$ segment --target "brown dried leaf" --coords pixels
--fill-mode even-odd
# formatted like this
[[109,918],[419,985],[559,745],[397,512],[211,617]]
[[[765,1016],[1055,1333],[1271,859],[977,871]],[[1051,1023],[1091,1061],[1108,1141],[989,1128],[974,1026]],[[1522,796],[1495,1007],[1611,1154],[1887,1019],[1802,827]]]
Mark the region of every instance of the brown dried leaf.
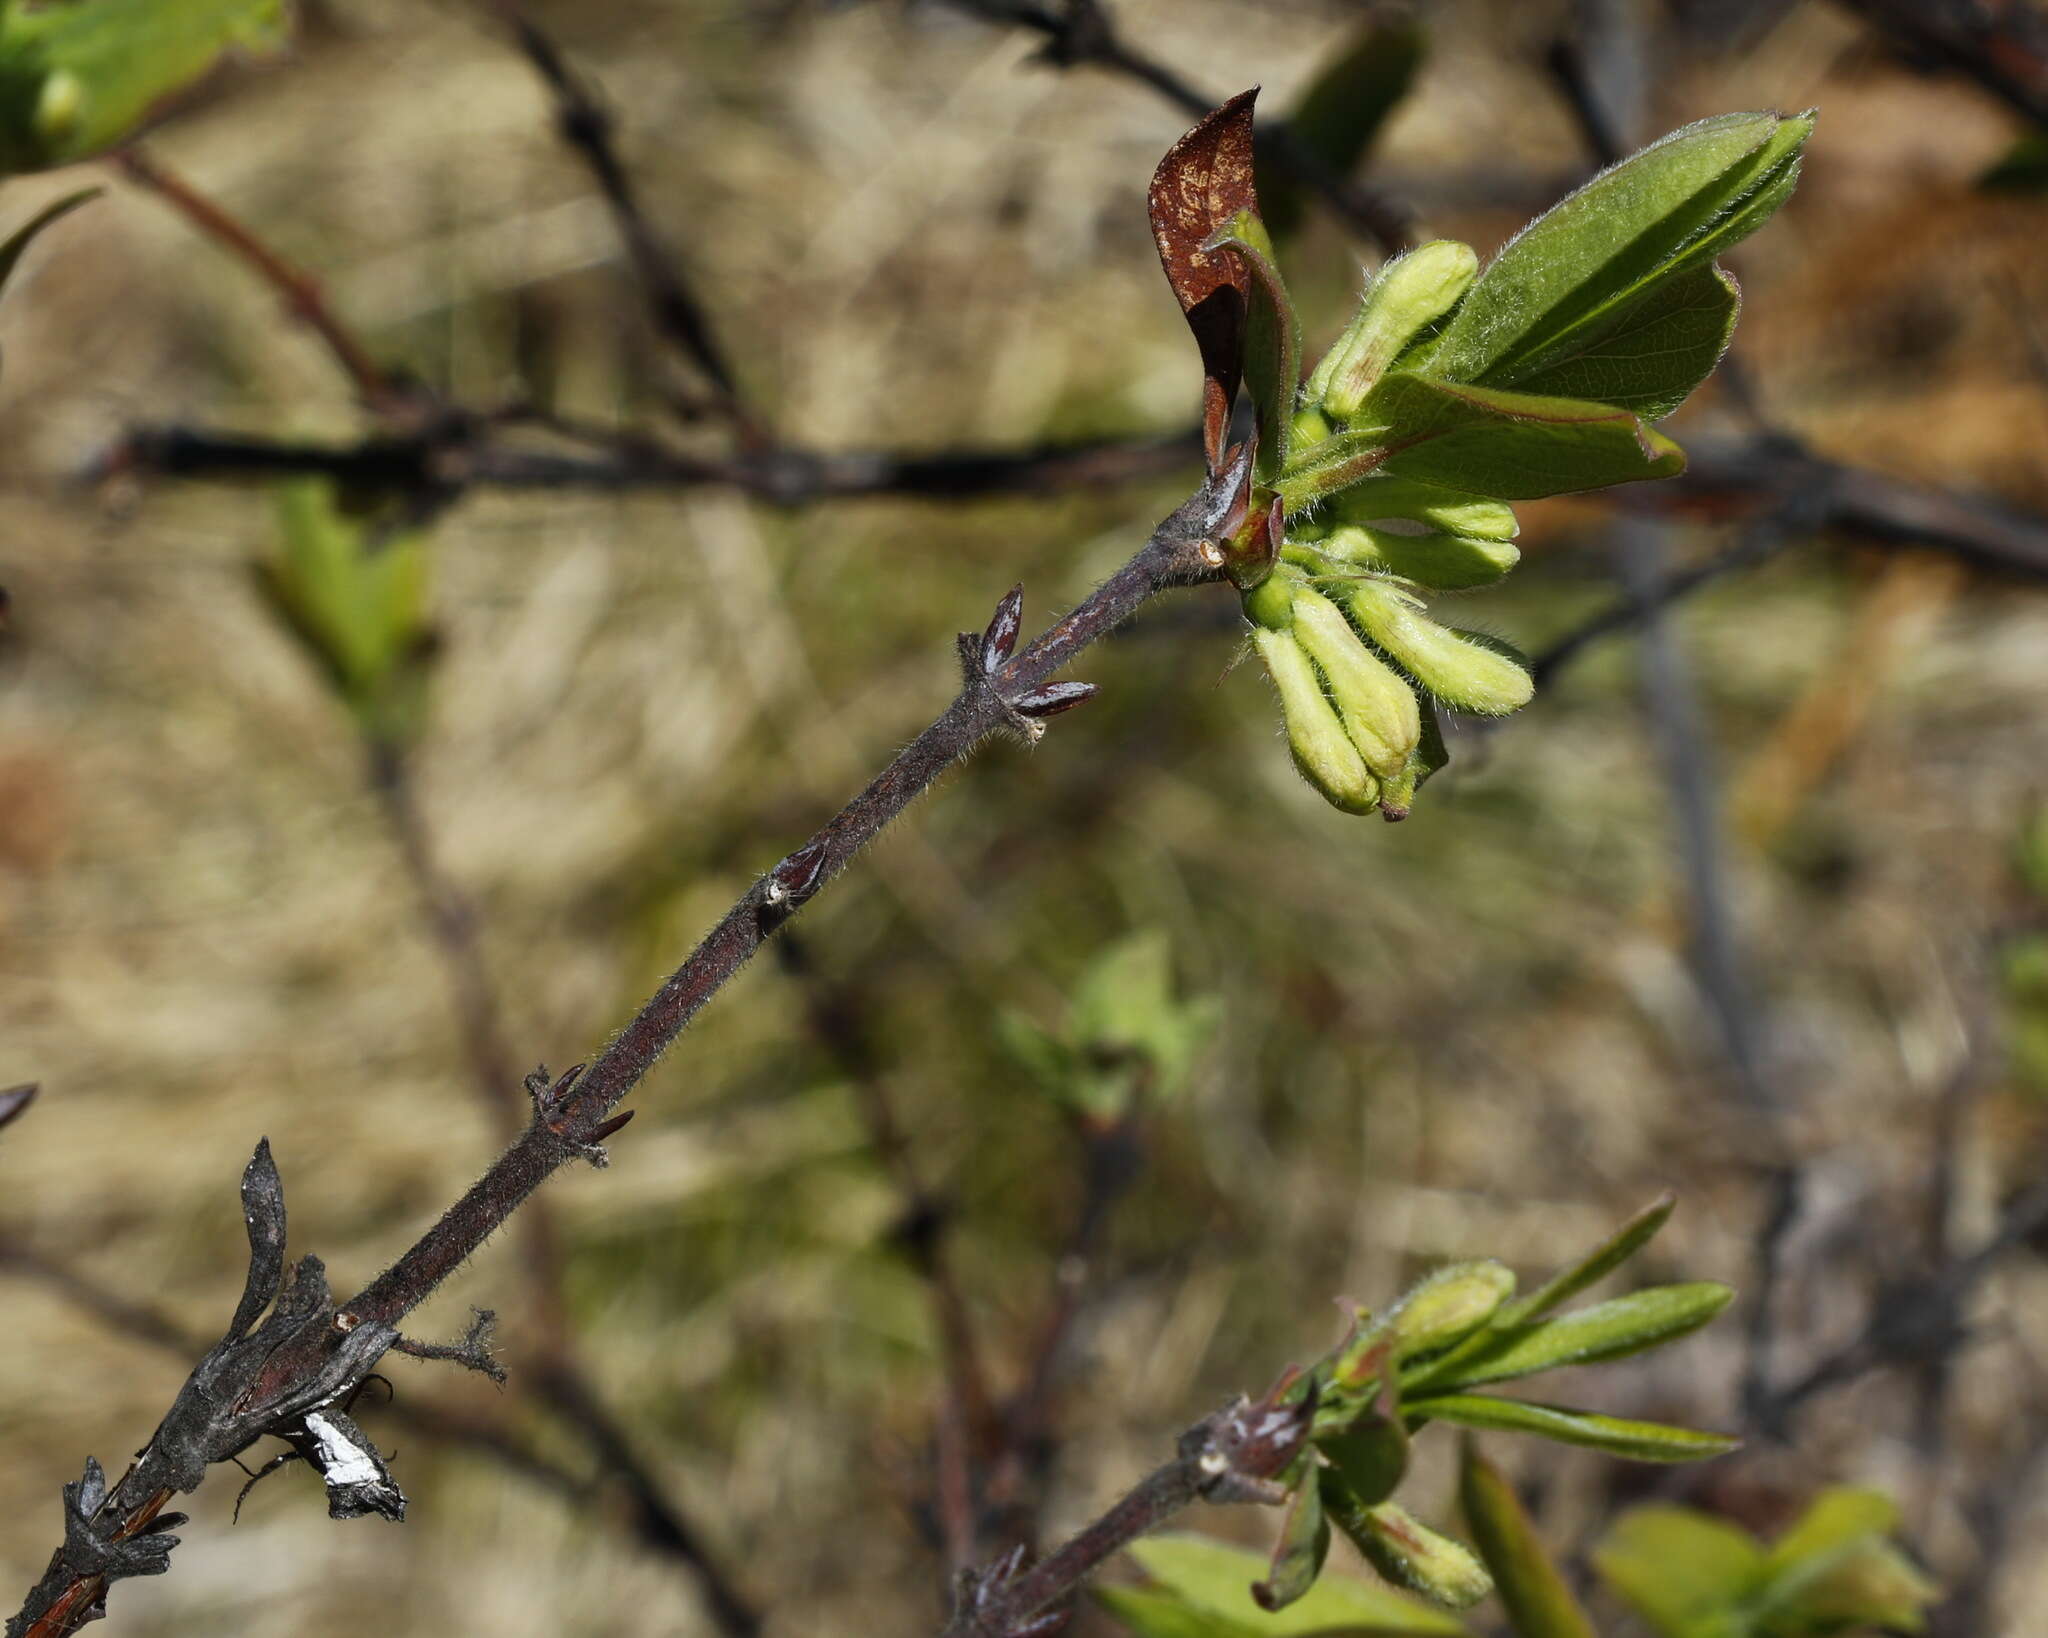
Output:
[[1159,163],[1148,194],[1150,218],[1164,269],[1199,347],[1205,376],[1203,417],[1206,458],[1212,473],[1221,463],[1230,410],[1240,380],[1252,275],[1241,257],[1229,247],[1203,248],[1245,213],[1258,216],[1253,171],[1253,115],[1256,87],[1228,100],[1182,137]]

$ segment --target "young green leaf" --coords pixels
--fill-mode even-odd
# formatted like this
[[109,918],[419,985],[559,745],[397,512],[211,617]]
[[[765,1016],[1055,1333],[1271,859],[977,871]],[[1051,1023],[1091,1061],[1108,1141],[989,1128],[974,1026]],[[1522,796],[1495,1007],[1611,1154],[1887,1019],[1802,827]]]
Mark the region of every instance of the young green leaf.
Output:
[[1659,1233],[1675,1208],[1676,1196],[1668,1191],[1632,1217],[1608,1239],[1575,1264],[1561,1271],[1533,1291],[1505,1307],[1500,1317],[1501,1324],[1516,1324],[1543,1317],[1601,1280],[1630,1259]]
[[1741,1444],[1733,1437],[1660,1424],[1622,1419],[1566,1408],[1483,1395],[1430,1395],[1405,1402],[1404,1413],[1411,1417],[1426,1417],[1476,1429],[1524,1433],[1599,1450],[1619,1458],[1648,1462],[1683,1462],[1723,1455]]
[[1736,1614],[1763,1579],[1764,1552],[1750,1536],[1733,1526],[1696,1511],[1672,1506],[1648,1506],[1625,1513],[1593,1552],[1594,1565],[1607,1584],[1665,1638],[1747,1638],[1751,1627]]
[[1469,1436],[1462,1442],[1459,1501],[1474,1543],[1492,1578],[1518,1638],[1597,1638],[1590,1622],[1549,1557],[1517,1495],[1501,1473],[1481,1457]]
[[258,585],[370,732],[381,738],[403,738],[415,727],[422,676],[420,662],[432,640],[427,607],[427,558],[422,539],[414,533],[378,540],[368,523],[341,510],[331,481],[305,478],[281,487],[278,493],[280,550],[258,565]]
[[1340,1430],[1318,1438],[1318,1447],[1343,1479],[1352,1498],[1362,1506],[1375,1505],[1391,1497],[1408,1470],[1409,1436],[1401,1418],[1369,1411],[1356,1417]]
[[[1685,467],[1682,451],[1631,411],[1610,405],[1446,382],[1403,370],[1385,377],[1367,398],[1354,435],[1375,438],[1388,452],[1376,466],[1387,473],[1504,500],[1528,499],[1675,475]],[[1347,440],[1335,439],[1314,451],[1317,455]],[[1288,481],[1277,486],[1286,497]]]
[[1761,225],[1791,191],[1812,117],[1748,113],[1722,116],[1687,126],[1603,172],[1517,234],[1486,269],[1421,366],[1442,380],[1513,386],[1653,284],[1705,263]]
[[1804,1631],[1832,1630],[1839,1625],[1870,1623],[1903,1630],[1918,1630],[1920,1607],[1939,1595],[1939,1590],[1886,1539],[1899,1527],[1899,1511],[1892,1499],[1877,1491],[1842,1487],[1824,1492],[1772,1546],[1764,1564],[1765,1583],[1755,1602],[1773,1625]]
[[1294,1490],[1279,1538],[1274,1546],[1267,1577],[1250,1588],[1254,1600],[1264,1611],[1277,1612],[1305,1596],[1314,1585],[1325,1564],[1332,1534],[1322,1506],[1320,1489],[1311,1472]]
[[77,161],[123,142],[168,98],[199,80],[228,52],[269,50],[282,42],[289,25],[283,0],[79,0],[29,8],[17,2],[0,7],[0,173],[36,170]]
[[[1470,1638],[1468,1629],[1454,1617],[1388,1589],[1350,1576],[1325,1573],[1304,1596],[1276,1612],[1261,1611],[1246,1590],[1267,1568],[1263,1556],[1196,1535],[1169,1534],[1142,1539],[1126,1551],[1155,1586],[1145,1591],[1151,1602],[1143,1614],[1158,1615],[1163,1596],[1198,1624],[1136,1627],[1149,1638],[1180,1638],[1184,1634],[1201,1634],[1203,1638],[1356,1638]],[[1099,1588],[1094,1595],[1113,1613],[1128,1619],[1129,1589]]]
[[[1287,120],[1292,139],[1333,175],[1350,176],[1358,170],[1391,112],[1408,93],[1424,54],[1425,36],[1419,24],[1402,19],[1371,19],[1317,74]],[[1305,217],[1305,189],[1284,171],[1274,175],[1261,166],[1259,188],[1266,221],[1275,241],[1288,239]]]
[[1740,308],[1740,290],[1731,274],[1709,262],[1655,281],[1580,326],[1538,363],[1511,373],[1516,391],[1601,402],[1624,408],[1651,422],[1671,413],[1713,372],[1731,341]]
[[1498,542],[1511,542],[1520,530],[1513,510],[1504,503],[1468,493],[1380,473],[1333,498],[1329,514],[1340,524],[1383,525],[1390,521],[1411,521],[1448,534]]
[[1427,1364],[1404,1382],[1404,1397],[1418,1399],[1430,1394],[1521,1377],[1557,1368],[1623,1357],[1671,1342],[1699,1328],[1724,1309],[1735,1293],[1729,1288],[1709,1281],[1654,1287],[1555,1318],[1492,1328],[1484,1346],[1464,1357]]

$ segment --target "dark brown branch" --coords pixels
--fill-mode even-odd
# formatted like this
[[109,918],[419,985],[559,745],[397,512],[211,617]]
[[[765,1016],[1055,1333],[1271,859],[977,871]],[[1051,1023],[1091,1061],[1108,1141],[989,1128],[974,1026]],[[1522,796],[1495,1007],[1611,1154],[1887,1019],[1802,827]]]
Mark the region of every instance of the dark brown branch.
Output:
[[954,1615],[943,1638],[1021,1638],[1055,1629],[1050,1619],[1079,1586],[1116,1552],[1159,1527],[1196,1502],[1275,1504],[1286,1496],[1274,1480],[1305,1446],[1313,1416],[1313,1402],[1296,1391],[1296,1373],[1289,1371],[1260,1402],[1241,1400],[1183,1433],[1174,1459],[1149,1474],[1099,1517],[1027,1570],[1022,1550],[1011,1550],[985,1571],[961,1576]]
[[936,780],[991,733],[1017,725],[1013,702],[1029,694],[1161,590],[1213,580],[1220,565],[1206,532],[1225,512],[1217,494],[1242,477],[1241,471],[1203,490],[1155,532],[1144,548],[1073,612],[986,679],[971,673],[957,700],[861,793],[800,848],[749,889],[640,1012],[558,1096],[545,1100],[528,1130],[434,1228],[341,1311],[351,1323],[395,1324],[492,1234],[536,1187],[570,1158],[592,1154],[611,1128],[612,1113],[691,1019],[766,939]]
[[[248,1284],[225,1338],[206,1355],[133,1468],[110,1490],[95,1462],[66,1493],[67,1538],[10,1629],[10,1638],[62,1638],[97,1616],[111,1580],[165,1569],[171,1538],[151,1532],[172,1494],[196,1489],[208,1467],[269,1432],[304,1434],[308,1423],[359,1385],[398,1336],[397,1326],[569,1159],[603,1160],[601,1143],[630,1118],[613,1112],[690,1020],[756,950],[919,795],[993,732],[1007,730],[1032,740],[1041,729],[1037,714],[1085,697],[1046,689],[1056,672],[1161,591],[1218,579],[1225,555],[1213,536],[1226,519],[1242,515],[1250,462],[1242,458],[1211,480],[1159,527],[1136,555],[1075,609],[1014,658],[997,631],[962,638],[963,686],[953,704],[830,822],[747,891],[638,1014],[587,1067],[535,1092],[533,1122],[489,1170],[427,1233],[349,1303],[332,1305],[317,1258],[303,1258],[286,1279],[283,1193],[266,1145],[260,1145],[242,1183],[252,1258]],[[404,1503],[379,1464],[376,1486],[349,1486],[327,1472],[331,1512],[401,1511]]]
[[[1149,55],[1124,41],[1104,0],[1066,0],[1058,9],[1021,0],[949,0],[956,8],[988,21],[1028,29],[1045,37],[1042,59],[1062,67],[1091,65],[1139,81],[1185,113],[1198,118],[1210,114],[1224,99],[1204,92]],[[1262,116],[1256,140],[1260,155],[1318,194],[1338,217],[1390,254],[1409,248],[1414,242],[1414,216],[1404,205],[1331,169],[1280,119]]]
[[449,501],[468,488],[629,490],[727,487],[772,505],[795,506],[870,496],[905,496],[949,500],[1008,494],[1048,494],[1148,480],[1187,469],[1200,459],[1200,441],[1184,434],[1003,450],[939,451],[923,455],[878,451],[822,452],[790,447],[755,449],[729,455],[690,454],[626,434],[604,450],[561,451],[508,444],[478,422],[450,418],[413,436],[381,437],[350,445],[317,445],[180,427],[139,429],[95,464],[94,476],[134,473],[202,480],[259,479],[307,473]]
[[674,259],[652,228],[614,143],[614,116],[584,84],[555,44],[513,0],[498,0],[496,7],[523,53],[553,95],[557,126],[565,143],[577,153],[604,195],[643,290],[656,334],[693,363],[716,389],[715,406],[748,432],[753,432],[730,365],[699,302]]

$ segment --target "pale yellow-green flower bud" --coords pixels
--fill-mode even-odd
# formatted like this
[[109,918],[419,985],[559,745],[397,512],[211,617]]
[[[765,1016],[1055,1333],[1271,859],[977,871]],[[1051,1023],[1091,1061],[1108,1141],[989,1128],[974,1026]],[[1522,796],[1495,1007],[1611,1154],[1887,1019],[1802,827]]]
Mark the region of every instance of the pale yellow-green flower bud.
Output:
[[1407,345],[1456,306],[1477,276],[1478,258],[1469,245],[1438,239],[1384,265],[1367,292],[1358,317],[1321,362],[1311,379],[1310,394],[1334,420],[1345,421],[1355,416],[1366,395]]
[[58,69],[47,76],[42,85],[33,118],[36,136],[52,148],[61,148],[78,126],[84,114],[87,98],[86,87],[76,74],[67,69]]
[[1303,776],[1333,804],[1347,812],[1366,813],[1375,810],[1380,788],[1326,696],[1314,666],[1294,634],[1256,626],[1253,638],[1280,694],[1285,727],[1294,759]]
[[1420,739],[1419,705],[1412,686],[1367,647],[1338,607],[1322,594],[1306,587],[1296,590],[1293,603],[1294,635],[1324,676],[1346,733],[1370,770],[1381,780],[1401,774]]
[[1349,583],[1341,593],[1364,632],[1435,696],[1454,709],[1503,716],[1525,705],[1533,694],[1533,679],[1524,664],[1470,635],[1442,627],[1423,613],[1419,601],[1387,581],[1368,578]]
[[1384,1502],[1368,1508],[1352,1506],[1329,1509],[1333,1517],[1375,1570],[1388,1581],[1453,1609],[1463,1609],[1486,1597],[1494,1589],[1491,1577],[1476,1555],[1464,1545],[1424,1525],[1396,1503]]
[[1319,547],[1327,557],[1368,569],[1376,569],[1433,589],[1458,590],[1492,583],[1506,574],[1519,560],[1519,550],[1510,542],[1428,531],[1415,532],[1357,524],[1344,524],[1330,530]]
[[1299,582],[1293,577],[1275,573],[1270,575],[1243,597],[1243,610],[1255,626],[1267,631],[1282,633],[1290,631],[1294,623],[1294,598]]

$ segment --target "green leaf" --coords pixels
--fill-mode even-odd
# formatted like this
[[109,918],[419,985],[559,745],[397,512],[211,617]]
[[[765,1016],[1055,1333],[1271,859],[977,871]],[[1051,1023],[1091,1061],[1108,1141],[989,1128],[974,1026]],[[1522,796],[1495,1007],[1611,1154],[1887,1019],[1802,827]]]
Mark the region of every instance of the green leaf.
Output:
[[1092,1596],[1109,1615],[1141,1638],[1254,1638],[1255,1629],[1246,1624],[1188,1604],[1174,1593],[1146,1588],[1100,1586],[1092,1589]]
[[1769,112],[1723,115],[1681,129],[1597,176],[1517,234],[1489,265],[1431,351],[1424,367],[1442,379],[1500,386],[1513,385],[1652,284],[1706,262],[1754,230],[1782,203],[1796,180],[1799,152],[1812,127],[1811,115],[1786,118]]
[[21,172],[70,163],[115,146],[132,135],[165,100],[203,78],[229,51],[264,51],[282,43],[289,25],[283,0],[75,0],[28,9],[16,0],[0,8],[0,172]]
[[[1196,1535],[1170,1534],[1140,1540],[1126,1551],[1157,1587],[1146,1592],[1149,1599],[1170,1598],[1191,1623],[1174,1626],[1132,1624],[1148,1638],[1239,1638],[1443,1638],[1469,1638],[1468,1629],[1453,1617],[1389,1590],[1348,1576],[1325,1573],[1308,1593],[1279,1612],[1261,1611],[1247,1589],[1267,1569],[1263,1556]],[[1113,1613],[1126,1617],[1130,1606],[1126,1589],[1100,1588],[1095,1594]],[[1163,1606],[1153,1601],[1143,1613],[1157,1615]]]
[[1649,1462],[1683,1462],[1719,1456],[1739,1447],[1740,1441],[1728,1436],[1655,1423],[1627,1420],[1567,1408],[1481,1395],[1432,1395],[1404,1404],[1405,1416],[1426,1417],[1472,1428],[1524,1433],[1600,1450],[1618,1458]]
[[[1355,174],[1391,112],[1408,93],[1424,55],[1425,37],[1421,27],[1408,21],[1370,21],[1316,75],[1287,120],[1291,138],[1336,176]],[[1306,190],[1286,172],[1275,174],[1261,166],[1259,188],[1266,223],[1277,241],[1288,238],[1305,219]]]
[[259,566],[258,584],[371,734],[402,739],[415,725],[423,659],[431,638],[427,606],[427,559],[423,537],[407,531],[380,538],[366,520],[343,511],[328,479],[301,479],[278,490],[279,551]]
[[1409,520],[1448,534],[1499,542],[1513,541],[1520,529],[1513,510],[1503,503],[1467,493],[1379,473],[1334,498],[1330,509],[1339,522],[1371,526],[1391,520]]
[[1629,1511],[1613,1526],[1593,1553],[1594,1565],[1607,1584],[1666,1638],[1749,1638],[1751,1627],[1739,1611],[1763,1579],[1764,1550],[1743,1531],[1702,1513],[1674,1506],[1650,1506]]
[[1358,1417],[1340,1430],[1318,1438],[1318,1447],[1343,1479],[1353,1499],[1361,1505],[1372,1506],[1390,1498],[1409,1468],[1409,1438],[1403,1422],[1375,1414]]
[[1499,1318],[1502,1324],[1521,1323],[1544,1316],[1587,1289],[1632,1258],[1660,1232],[1676,1205],[1676,1195],[1667,1192],[1628,1220],[1616,1233],[1579,1261],[1506,1307]]
[[1317,456],[1361,436],[1375,437],[1387,452],[1378,465],[1384,472],[1504,500],[1527,499],[1674,475],[1684,469],[1683,452],[1629,410],[1609,405],[1455,384],[1399,370],[1383,379],[1364,402],[1358,431],[1317,447]]
[[1701,1327],[1726,1307],[1735,1292],[1711,1281],[1653,1287],[1556,1318],[1493,1328],[1484,1346],[1463,1357],[1426,1365],[1404,1384],[1404,1398],[1420,1398],[1428,1394],[1526,1376],[1557,1368],[1620,1358],[1671,1342]]
[[0,287],[4,287],[29,244],[43,231],[66,214],[99,195],[103,190],[93,186],[66,195],[47,206],[0,244]]
[[1311,1470],[1294,1492],[1264,1580],[1253,1584],[1250,1590],[1255,1601],[1265,1611],[1276,1612],[1298,1601],[1312,1589],[1326,1561],[1332,1533],[1323,1509],[1319,1487]]
[[1764,1565],[1767,1573],[1776,1576],[1814,1559],[1836,1553],[1869,1540],[1886,1538],[1899,1527],[1899,1511],[1895,1502],[1881,1491],[1839,1486],[1823,1492],[1773,1544]]
[[1755,1600],[1765,1632],[1791,1634],[1831,1632],[1849,1626],[1872,1624],[1894,1630],[1919,1631],[1922,1607],[1939,1596],[1939,1589],[1886,1539],[1899,1527],[1899,1509],[1888,1496],[1872,1490],[1841,1487],[1824,1492],[1772,1546],[1764,1564],[1765,1584]]
[[1536,367],[1514,372],[1513,383],[1518,391],[1601,402],[1632,410],[1647,421],[1670,414],[1712,373],[1731,341],[1740,308],[1739,289],[1733,277],[1711,262],[1655,282],[1580,327]]
[[1469,1437],[1463,1441],[1460,1474],[1460,1503],[1477,1550],[1491,1575],[1518,1638],[1597,1638],[1590,1622],[1543,1547],[1520,1500],[1502,1474],[1478,1454],[1475,1443]]

